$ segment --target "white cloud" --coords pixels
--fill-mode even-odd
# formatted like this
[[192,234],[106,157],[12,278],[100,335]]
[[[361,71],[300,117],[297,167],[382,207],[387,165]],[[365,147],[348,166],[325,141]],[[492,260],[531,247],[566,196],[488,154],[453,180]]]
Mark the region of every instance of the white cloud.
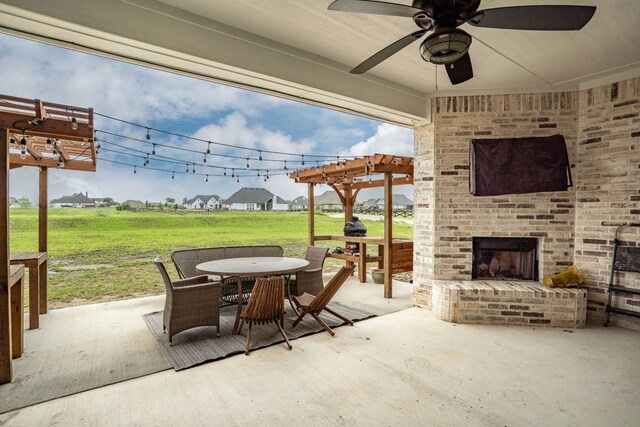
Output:
[[350,148],[347,152],[348,155],[357,156],[369,155],[378,153],[387,154],[392,154],[402,156],[413,156],[413,130],[384,123],[378,126],[375,134],[364,141],[359,142]]

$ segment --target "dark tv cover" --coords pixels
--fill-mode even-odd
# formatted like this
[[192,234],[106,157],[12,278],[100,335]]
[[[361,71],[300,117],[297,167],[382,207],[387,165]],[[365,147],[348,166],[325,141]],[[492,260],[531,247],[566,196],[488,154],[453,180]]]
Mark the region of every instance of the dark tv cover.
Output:
[[470,172],[469,176],[470,194],[477,196],[481,196],[559,191],[566,191],[568,187],[572,186],[569,161],[565,141],[562,135],[554,135],[549,137],[536,137],[493,139],[473,139],[470,144]]

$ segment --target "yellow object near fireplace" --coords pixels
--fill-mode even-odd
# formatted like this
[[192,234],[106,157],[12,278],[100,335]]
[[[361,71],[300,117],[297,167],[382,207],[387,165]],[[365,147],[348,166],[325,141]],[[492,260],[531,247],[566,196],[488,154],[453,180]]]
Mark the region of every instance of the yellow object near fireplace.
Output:
[[584,279],[578,269],[575,265],[571,265],[571,266],[561,273],[557,274],[553,276],[544,278],[543,284],[550,288],[559,287],[573,287],[580,286],[584,284]]

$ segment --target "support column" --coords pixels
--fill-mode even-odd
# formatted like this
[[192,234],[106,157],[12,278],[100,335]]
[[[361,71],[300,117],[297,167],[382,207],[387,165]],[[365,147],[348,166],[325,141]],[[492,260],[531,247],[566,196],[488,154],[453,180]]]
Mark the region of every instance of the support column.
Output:
[[353,200],[352,202],[353,191],[351,187],[349,186],[350,187],[345,186],[344,191],[344,202],[345,224],[350,221],[353,215]]
[[309,243],[310,247],[315,245],[315,205],[314,188],[314,184],[310,183],[308,185],[308,213]]
[[392,183],[393,175],[389,172],[385,172],[384,177],[384,298],[392,298],[392,268],[393,262],[392,239]]
[[[41,167],[39,174],[39,200],[38,204],[39,210],[39,252],[47,252],[48,248],[48,167]],[[47,308],[48,266],[47,268],[48,260],[46,260],[40,265],[39,276],[39,314],[47,314]]]
[[10,290],[9,286],[10,266],[9,223],[9,135],[8,129],[0,129],[0,384],[11,382],[12,378],[12,337],[10,317]]

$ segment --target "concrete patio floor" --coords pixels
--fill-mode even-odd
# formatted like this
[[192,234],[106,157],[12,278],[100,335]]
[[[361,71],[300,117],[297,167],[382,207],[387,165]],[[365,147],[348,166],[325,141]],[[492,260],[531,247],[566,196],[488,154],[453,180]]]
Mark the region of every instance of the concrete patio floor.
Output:
[[[264,425],[579,425],[636,425],[640,415],[640,358],[640,333],[619,328],[594,326],[578,330],[452,324],[438,321],[426,309],[410,308],[337,329],[335,338],[323,333],[295,340],[292,352],[280,345],[192,368],[178,373],[168,370],[53,400],[0,415],[0,425],[243,425],[253,423]],[[342,290],[342,298],[370,292],[374,302],[390,303],[380,297],[381,287],[354,283]],[[146,298],[150,312],[161,304],[162,298]],[[409,285],[395,287],[399,294],[408,294]]]

